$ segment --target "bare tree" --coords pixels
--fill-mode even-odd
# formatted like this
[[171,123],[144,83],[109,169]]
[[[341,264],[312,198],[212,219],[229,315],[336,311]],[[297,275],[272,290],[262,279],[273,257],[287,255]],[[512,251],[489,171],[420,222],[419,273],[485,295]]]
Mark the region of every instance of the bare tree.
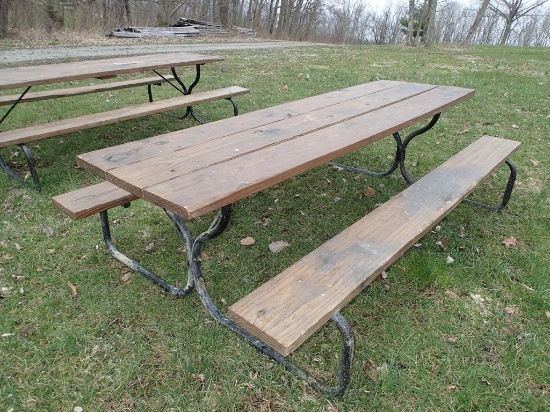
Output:
[[406,42],[408,46],[414,46],[414,27],[415,1],[413,0],[409,0],[408,18],[407,37]]
[[494,4],[490,4],[489,8],[502,18],[504,19],[505,23],[504,29],[500,38],[499,43],[501,45],[505,45],[510,37],[514,23],[535,9],[545,4],[548,0],[538,0],[534,1],[520,0],[494,0]]
[[490,0],[483,0],[481,5],[471,26],[462,44],[469,44],[472,40],[473,37],[477,31],[479,27],[484,16],[488,6],[489,6]]
[[423,39],[425,46],[429,46],[435,42],[436,15],[437,7],[437,0],[428,0],[428,18],[427,31]]
[[8,21],[9,4],[11,0],[0,0],[0,38],[5,38],[8,32],[8,27],[9,19]]

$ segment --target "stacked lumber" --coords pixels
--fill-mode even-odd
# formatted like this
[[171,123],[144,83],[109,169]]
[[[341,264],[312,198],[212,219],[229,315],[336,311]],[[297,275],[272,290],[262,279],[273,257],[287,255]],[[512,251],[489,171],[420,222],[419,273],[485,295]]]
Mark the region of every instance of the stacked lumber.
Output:
[[199,36],[206,37],[224,37],[229,35],[228,30],[224,29],[221,24],[185,18],[180,18],[176,23],[167,27],[138,27],[116,28],[110,35],[111,37],[130,38],[143,38],[162,37],[166,38],[181,37],[195,37]]
[[199,35],[199,31],[191,25],[187,27],[137,27],[117,28],[111,33],[111,37],[130,38],[135,38],[174,37],[195,37]]

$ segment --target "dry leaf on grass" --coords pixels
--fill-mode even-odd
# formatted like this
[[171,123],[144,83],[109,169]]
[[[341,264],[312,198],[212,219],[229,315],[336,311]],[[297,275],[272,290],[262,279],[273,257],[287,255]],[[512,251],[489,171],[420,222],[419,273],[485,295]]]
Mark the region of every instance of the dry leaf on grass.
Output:
[[70,282],[67,282],[67,284],[70,290],[72,298],[75,299],[79,296],[78,295],[77,290],[75,285]]
[[372,187],[368,187],[365,191],[364,193],[366,197],[371,198],[375,196],[376,192]]
[[506,248],[510,248],[516,246],[517,244],[517,240],[515,237],[511,236],[512,237],[504,238],[502,241],[502,242]]
[[249,236],[244,238],[240,241],[240,244],[243,246],[251,246],[255,244],[255,239],[252,237]]
[[288,247],[291,245],[284,241],[273,241],[269,246],[269,250],[274,253],[278,253],[280,252],[287,247]]
[[546,311],[545,313],[548,320],[549,319],[550,321],[550,311]]

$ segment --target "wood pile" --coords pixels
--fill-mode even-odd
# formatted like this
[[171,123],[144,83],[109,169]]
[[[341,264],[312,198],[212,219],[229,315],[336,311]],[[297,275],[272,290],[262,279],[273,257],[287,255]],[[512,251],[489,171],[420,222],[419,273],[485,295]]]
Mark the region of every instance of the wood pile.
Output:
[[205,37],[224,37],[229,35],[228,30],[222,28],[220,24],[184,18],[180,18],[176,23],[167,27],[138,27],[116,28],[110,35],[111,37],[128,38],[143,38],[162,37],[166,38],[183,37],[187,38],[200,36]]

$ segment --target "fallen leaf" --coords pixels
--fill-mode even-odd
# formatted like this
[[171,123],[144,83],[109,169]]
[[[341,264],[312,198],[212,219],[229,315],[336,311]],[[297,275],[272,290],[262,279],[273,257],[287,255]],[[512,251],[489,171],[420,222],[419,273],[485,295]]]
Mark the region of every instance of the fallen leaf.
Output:
[[454,259],[450,256],[448,256],[446,260],[446,263],[449,264],[453,263],[454,261]]
[[269,250],[274,253],[278,253],[282,251],[285,248],[290,246],[291,245],[284,241],[273,241],[269,246]]
[[519,129],[519,126],[515,124],[512,124],[512,128],[517,129]]
[[0,336],[3,337],[10,337],[16,335],[12,333],[4,333]]
[[210,259],[209,255],[204,252],[201,252],[201,253],[199,257],[200,262],[201,261],[205,261]]
[[255,239],[252,237],[249,236],[244,238],[240,241],[240,244],[243,246],[251,246],[255,244]]
[[126,282],[130,280],[131,278],[131,272],[126,272],[126,274],[125,272],[121,278],[121,281],[124,282]]
[[458,295],[455,292],[447,290],[446,292],[445,290],[445,295],[450,298],[453,299],[458,299]]
[[461,225],[460,228],[459,235],[457,235],[461,238],[464,238],[466,235],[464,226]]
[[446,385],[446,387],[447,389],[452,391],[456,390],[456,386],[454,385]]
[[370,198],[374,197],[376,192],[374,191],[376,190],[371,187],[369,187],[365,190],[364,194],[369,198]]
[[485,302],[485,299],[483,298],[478,294],[470,294],[470,297],[477,303],[481,305]]
[[303,80],[304,76],[303,73],[299,73],[298,76],[298,80]]
[[43,233],[48,237],[50,237],[54,235],[54,231],[51,227],[47,225],[43,225],[42,228]]
[[449,336],[445,338],[445,341],[449,343],[456,343],[458,339],[458,337],[456,336]]
[[546,311],[545,313],[548,320],[549,319],[550,321],[550,311]]
[[75,285],[70,282],[67,282],[67,284],[70,290],[72,298],[75,299],[79,296],[78,295],[77,290]]
[[516,246],[517,244],[517,240],[515,237],[511,236],[511,237],[502,239],[502,242],[506,248],[510,248]]
[[540,161],[539,163],[539,161],[535,159],[531,159],[531,162],[533,166],[539,166]]

